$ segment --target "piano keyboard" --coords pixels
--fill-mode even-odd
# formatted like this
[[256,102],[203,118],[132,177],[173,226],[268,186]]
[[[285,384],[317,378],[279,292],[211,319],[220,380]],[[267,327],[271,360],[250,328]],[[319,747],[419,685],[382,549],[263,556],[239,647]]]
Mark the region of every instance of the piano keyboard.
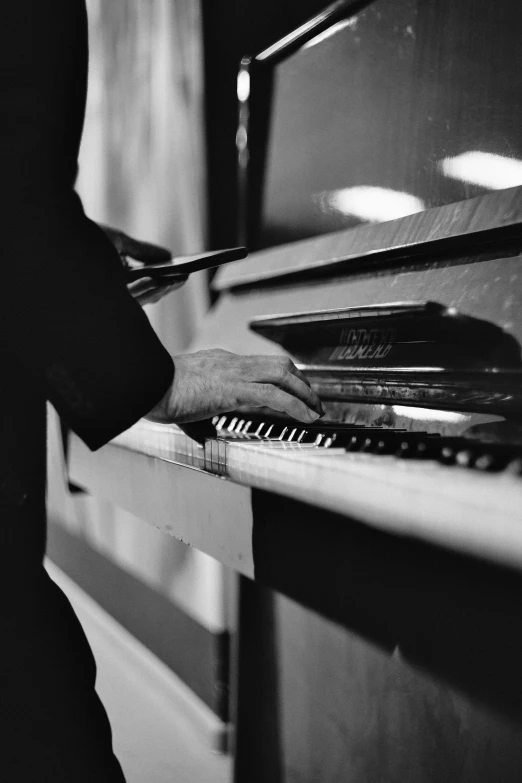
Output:
[[288,496],[395,533],[416,537],[495,559],[521,567],[522,560],[522,460],[514,447],[416,432],[318,423],[311,427],[279,421],[259,421],[231,416],[220,416],[213,420],[218,436],[200,445],[175,425],[160,425],[143,420],[113,441],[113,445],[142,453],[245,485]]
[[143,421],[114,441],[118,445],[125,445],[130,433],[133,447],[139,445],[140,449],[154,446],[154,455],[194,468],[229,477],[229,472],[238,453],[245,454],[243,447],[256,454],[282,452],[288,458],[307,456],[317,459],[348,454],[390,456],[409,463],[429,460],[444,465],[471,469],[481,472],[501,472],[514,476],[522,476],[522,446],[484,443],[474,439],[462,437],[445,437],[431,433],[360,425],[318,424],[306,426],[281,420],[251,419],[228,415],[214,417],[213,422],[217,437],[206,441],[203,445],[190,438],[176,425],[159,425]]

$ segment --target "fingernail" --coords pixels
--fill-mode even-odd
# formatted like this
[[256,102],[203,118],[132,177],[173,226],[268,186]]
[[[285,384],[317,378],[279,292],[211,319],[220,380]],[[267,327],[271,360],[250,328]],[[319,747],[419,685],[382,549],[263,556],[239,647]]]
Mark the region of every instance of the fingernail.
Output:
[[310,411],[309,414],[312,419],[315,420],[319,419],[324,414],[317,413],[313,411]]

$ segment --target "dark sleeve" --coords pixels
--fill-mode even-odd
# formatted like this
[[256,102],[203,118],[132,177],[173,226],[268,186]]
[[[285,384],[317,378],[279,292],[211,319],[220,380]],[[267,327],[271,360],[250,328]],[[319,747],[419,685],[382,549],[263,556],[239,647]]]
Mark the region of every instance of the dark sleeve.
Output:
[[0,308],[0,339],[2,350],[12,355],[34,384],[43,384],[48,398],[76,432],[93,450],[99,447],[147,413],[166,392],[173,378],[173,362],[159,341],[139,305],[128,295],[118,255],[107,238],[84,214],[74,183],[83,119],[87,65],[86,20],[83,0],[19,0],[1,4],[0,19],[0,259],[2,302]]

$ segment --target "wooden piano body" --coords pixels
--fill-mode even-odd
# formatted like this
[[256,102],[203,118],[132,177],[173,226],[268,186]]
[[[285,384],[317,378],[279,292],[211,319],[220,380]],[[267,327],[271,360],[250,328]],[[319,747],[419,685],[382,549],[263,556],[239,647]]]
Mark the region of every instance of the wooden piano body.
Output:
[[[142,422],[93,455],[74,437],[70,449],[70,479],[212,556],[240,575],[234,664],[235,776],[238,783],[365,783],[516,782],[522,768],[522,635],[519,624],[522,593],[522,480],[517,466],[519,438],[518,366],[508,369],[509,383],[501,389],[499,367],[489,367],[490,397],[469,373],[469,395],[432,399],[416,394],[410,372],[410,398],[393,397],[381,368],[381,392],[372,398],[349,398],[334,390],[325,402],[332,427],[353,422],[390,429],[431,432],[450,439],[478,432],[477,448],[500,450],[502,468],[491,472],[468,466],[341,450],[329,455],[278,445],[242,444],[232,428],[204,446],[193,444],[177,429]],[[284,349],[248,328],[253,317],[430,301],[496,326],[522,346],[522,260],[521,256],[522,186],[482,194],[464,193],[402,218],[330,232],[323,226],[315,236],[260,251],[220,272],[214,284],[219,296],[192,348],[220,347],[243,353],[268,353]],[[352,34],[358,18],[364,41],[365,3],[338,2],[309,28],[264,57],[284,63],[282,51],[292,52],[336,23]],[[251,145],[250,170],[266,166],[266,155],[250,124],[267,96],[260,95],[240,117]],[[242,222],[251,238],[260,225],[260,184],[251,174],[246,187],[251,209]],[[254,84],[267,85],[262,59],[242,64]],[[397,3],[398,15],[418,9],[416,3]],[[449,21],[451,4],[443,2],[438,19]],[[459,375],[433,373],[434,382]],[[239,166],[246,161],[239,135]],[[506,12],[520,13],[506,0]]]

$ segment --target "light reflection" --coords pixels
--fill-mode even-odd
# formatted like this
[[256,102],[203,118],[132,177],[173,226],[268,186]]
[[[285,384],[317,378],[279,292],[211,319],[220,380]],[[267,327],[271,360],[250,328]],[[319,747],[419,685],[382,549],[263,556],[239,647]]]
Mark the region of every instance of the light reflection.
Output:
[[246,149],[248,140],[248,136],[246,128],[244,126],[240,126],[237,131],[236,136],[236,146],[239,151],[242,152]]
[[237,97],[240,102],[244,102],[248,100],[250,93],[250,76],[249,72],[245,69],[241,69],[238,74],[237,79]]
[[344,29],[349,28],[356,29],[358,18],[353,16],[352,18],[340,21],[333,25],[329,28],[316,36],[302,46],[302,49],[310,48],[326,40]]
[[395,405],[391,407],[396,415],[404,416],[411,419],[429,421],[439,421],[449,423],[459,423],[468,420],[468,414],[449,411],[428,409],[426,408]]
[[344,215],[353,216],[368,222],[384,222],[416,213],[425,210],[425,204],[421,199],[411,194],[386,188],[374,186],[356,186],[322,193],[318,199],[323,210],[339,212]]
[[522,161],[517,159],[491,153],[478,151],[468,151],[457,156],[445,158],[438,163],[442,172],[448,177],[490,189],[503,189],[522,185]]

